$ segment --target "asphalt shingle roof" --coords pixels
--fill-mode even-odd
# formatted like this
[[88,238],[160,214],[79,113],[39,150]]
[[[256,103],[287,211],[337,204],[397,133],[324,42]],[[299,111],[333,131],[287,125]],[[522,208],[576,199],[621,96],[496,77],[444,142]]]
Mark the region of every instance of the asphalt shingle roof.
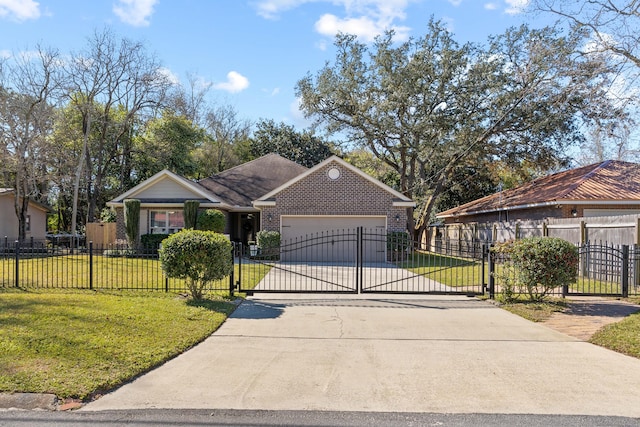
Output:
[[197,182],[208,191],[215,195],[219,200],[231,206],[252,207],[252,201],[256,200],[304,172],[307,168],[280,156],[272,153],[201,180]]

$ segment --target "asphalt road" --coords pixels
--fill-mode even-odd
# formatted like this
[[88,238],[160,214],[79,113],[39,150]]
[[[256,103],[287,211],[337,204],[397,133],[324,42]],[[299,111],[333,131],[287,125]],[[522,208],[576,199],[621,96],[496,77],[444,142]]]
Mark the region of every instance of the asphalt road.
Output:
[[314,411],[196,410],[175,409],[171,410],[164,409],[148,410],[82,412],[5,411],[0,411],[0,427],[31,427],[35,426],[54,427],[85,427],[96,426],[101,427],[130,426],[135,427],[168,426],[198,427],[203,426],[373,426],[434,426],[457,427],[495,426],[528,427],[596,427],[640,426],[640,420],[624,417],[496,414],[448,414],[414,413],[350,412]]

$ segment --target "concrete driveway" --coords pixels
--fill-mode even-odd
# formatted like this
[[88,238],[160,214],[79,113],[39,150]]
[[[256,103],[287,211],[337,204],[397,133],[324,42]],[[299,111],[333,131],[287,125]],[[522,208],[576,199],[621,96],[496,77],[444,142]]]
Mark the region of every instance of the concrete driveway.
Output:
[[[357,290],[356,276],[357,270],[354,264],[316,263],[274,262],[273,266],[261,281],[255,287],[255,291],[308,292],[348,292]],[[423,292],[454,292],[462,290],[450,287],[431,279],[405,269],[399,268],[394,263],[366,263],[360,271],[365,290],[371,292]],[[470,287],[475,291],[479,289]]]
[[640,417],[640,361],[581,341],[518,317],[483,301],[457,296],[377,298],[354,296],[328,299],[324,296],[286,299],[271,295],[267,300],[246,300],[218,331],[198,346],[134,381],[84,407],[83,411],[120,409],[161,408],[367,411],[457,413],[558,414],[609,415]]

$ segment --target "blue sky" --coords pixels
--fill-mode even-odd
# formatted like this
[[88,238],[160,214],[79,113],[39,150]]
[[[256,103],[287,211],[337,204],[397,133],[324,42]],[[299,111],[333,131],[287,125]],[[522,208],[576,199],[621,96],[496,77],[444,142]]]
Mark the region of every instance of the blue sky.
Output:
[[521,13],[529,0],[40,0],[0,0],[0,56],[5,58],[38,45],[56,47],[63,53],[80,50],[94,31],[109,27],[119,36],[143,41],[174,78],[185,83],[188,74],[195,75],[204,82],[211,83],[210,102],[232,105],[242,118],[253,120],[268,118],[302,127],[306,124],[298,110],[294,92],[296,82],[309,72],[314,73],[334,58],[333,37],[337,31],[357,34],[362,41],[368,42],[387,28],[394,28],[400,38],[423,35],[430,16],[444,20],[459,42],[484,42],[489,34],[499,34],[508,27],[532,20],[531,15]]

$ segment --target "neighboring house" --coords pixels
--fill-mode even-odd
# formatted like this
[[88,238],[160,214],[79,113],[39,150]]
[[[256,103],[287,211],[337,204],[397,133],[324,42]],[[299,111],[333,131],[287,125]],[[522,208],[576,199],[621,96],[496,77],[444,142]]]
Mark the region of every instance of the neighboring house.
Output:
[[534,220],[554,218],[588,217],[633,214],[640,213],[640,164],[611,160],[558,173],[540,178],[516,188],[503,191],[437,214],[436,217],[447,223],[479,223],[499,221]]
[[373,178],[336,156],[332,157],[309,169],[274,154],[270,154],[197,182],[192,182],[166,170],[159,173],[109,202],[109,206],[117,210],[118,238],[125,239],[123,205],[125,199],[135,198],[141,201],[141,234],[152,233],[172,233],[184,227],[182,212],[184,200],[200,200],[200,208],[218,208],[227,215],[227,233],[233,241],[255,240],[255,233],[261,229],[281,232],[283,240],[290,239],[323,231],[361,227],[394,231],[405,231],[407,227],[407,208],[414,206],[414,201]]
[[[0,238],[4,239],[6,237],[11,240],[16,240],[19,234],[18,219],[16,215],[14,200],[14,190],[9,188],[0,188]],[[30,201],[27,213],[26,234],[26,239],[45,240],[47,223],[46,218],[49,208],[37,202]]]

